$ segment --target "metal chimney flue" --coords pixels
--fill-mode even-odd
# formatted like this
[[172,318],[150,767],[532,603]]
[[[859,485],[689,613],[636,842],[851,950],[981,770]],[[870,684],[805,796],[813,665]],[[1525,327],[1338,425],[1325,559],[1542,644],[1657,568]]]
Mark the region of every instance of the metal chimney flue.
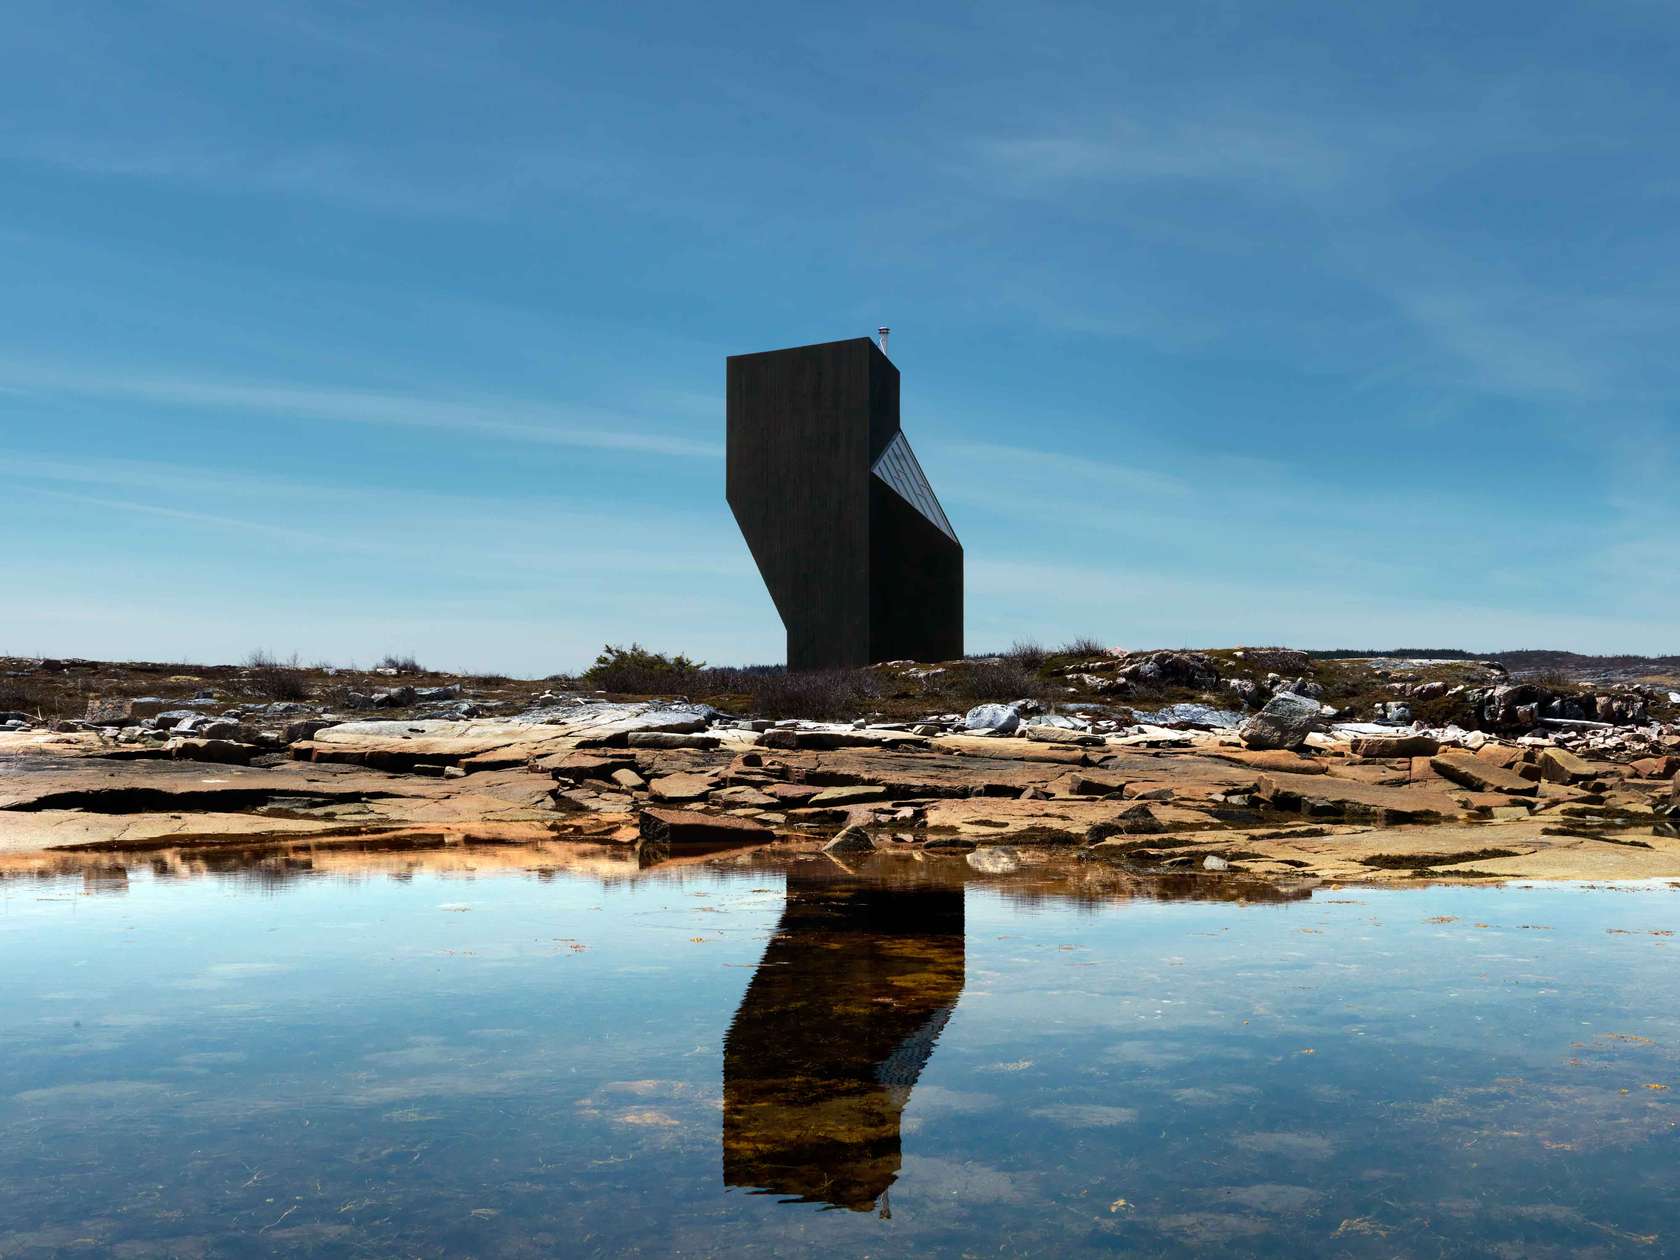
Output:
[[878,345],[883,354],[887,354],[890,328],[886,326],[879,326],[877,330],[878,334]]

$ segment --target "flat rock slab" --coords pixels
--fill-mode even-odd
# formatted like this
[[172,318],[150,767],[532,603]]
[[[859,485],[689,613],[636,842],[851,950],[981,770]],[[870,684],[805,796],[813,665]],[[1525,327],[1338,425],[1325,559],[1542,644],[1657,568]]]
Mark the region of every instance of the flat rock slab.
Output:
[[1440,751],[1439,741],[1431,736],[1395,734],[1356,736],[1351,740],[1351,752],[1358,757],[1377,759],[1390,759],[1433,756]]
[[[1106,880],[1119,862],[1201,875],[1210,856],[1237,876],[1289,884],[1304,877],[1346,879],[1680,877],[1680,841],[1661,835],[1670,785],[1628,775],[1632,768],[1507,746],[1484,758],[1456,751],[1425,758],[1352,759],[1332,740],[1321,754],[1239,751],[1212,734],[1183,749],[1064,747],[1011,738],[904,737],[902,732],[796,731],[842,738],[837,748],[755,748],[729,734],[652,739],[629,739],[638,727],[607,732],[627,746],[578,751],[582,710],[597,723],[610,706],[569,707],[567,721],[351,723],[324,729],[308,748],[324,758],[243,767],[169,760],[111,761],[114,744],[95,735],[49,738],[42,732],[0,741],[0,853],[19,855],[57,845],[156,851],[163,847],[306,848],[373,842],[398,847],[473,840],[634,841],[640,864],[659,853],[699,854],[768,842],[776,833],[752,816],[763,811],[798,825],[814,847],[849,822],[875,828],[887,861],[1008,846],[1040,854],[1109,837]],[[1482,784],[1506,775],[1521,781],[1492,792],[1442,778],[1433,761],[1468,765]],[[1307,817],[1267,828],[1241,798],[1251,796]],[[616,720],[683,723],[696,718],[618,706]],[[643,782],[682,799],[644,807]],[[473,771],[463,777],[424,777],[451,764]],[[1462,821],[1471,809],[1496,820],[1472,826]],[[1524,775],[1549,772],[1540,785]]]
[[656,800],[668,802],[684,802],[702,799],[718,785],[711,774],[677,773],[653,779],[649,784],[649,793]]
[[564,727],[502,722],[456,722],[421,720],[417,721],[370,721],[346,723],[323,729],[312,738],[293,745],[291,751],[295,758],[320,762],[341,762],[401,771],[421,762],[451,765],[519,748],[513,756],[520,763],[547,752],[575,745],[576,734]]
[[856,805],[886,800],[889,794],[886,787],[873,784],[858,784],[825,788],[810,797],[807,803],[814,807]]
[[1425,822],[1459,817],[1463,810],[1447,791],[1428,783],[1393,786],[1365,783],[1324,775],[1267,774],[1259,778],[1256,793],[1275,808],[1316,817],[1366,818],[1391,823]]
[[[1128,811],[1144,808],[1161,829],[1208,827],[1214,824],[1204,813],[1152,801],[1146,808],[1135,802],[1086,799],[1020,800],[989,798],[935,801],[926,808],[925,819],[929,836],[943,835],[1013,844],[1085,844],[1100,837],[1101,829],[1115,826]],[[1143,815],[1134,815],[1135,824],[1144,827]]]
[[1539,791],[1537,783],[1499,764],[1494,760],[1472,755],[1446,753],[1431,758],[1430,764],[1435,773],[1451,781],[1478,792],[1492,792],[1510,795],[1533,796]]
[[1025,738],[1031,742],[1055,745],[1086,746],[1102,746],[1105,742],[1104,737],[1088,731],[1060,727],[1052,725],[1035,725],[1027,728],[1024,733]]
[[1495,824],[1383,828],[1329,836],[1245,842],[1245,847],[1276,863],[1279,859],[1300,863],[1321,877],[1350,881],[1382,882],[1423,878],[1476,879],[1484,878],[1601,879],[1673,878],[1680,869],[1680,840],[1648,836],[1636,837],[1650,848],[1637,847],[1600,838],[1549,834],[1538,821]]
[[692,846],[742,846],[766,843],[774,839],[775,833],[768,827],[747,819],[688,810],[650,807],[641,811],[639,818],[640,837],[643,841],[677,848]]
[[112,746],[95,732],[58,733],[43,730],[24,732],[0,732],[0,759],[15,757],[97,755]]
[[1016,760],[1058,763],[1077,766],[1090,765],[1091,759],[1089,755],[1077,747],[1058,747],[1012,737],[983,737],[964,735],[944,735],[935,740],[934,748],[938,751],[998,760]]
[[[95,812],[135,813],[148,809],[245,809],[272,803],[272,798],[303,795],[324,799],[362,800],[372,794],[404,792],[404,781],[349,768],[288,763],[269,768],[221,766],[169,761],[114,761],[102,758],[41,758],[0,765],[0,810],[75,808]],[[439,784],[417,790],[443,790]]]
[[761,734],[756,742],[767,749],[824,751],[851,748],[926,748],[930,742],[928,738],[901,732],[886,732],[822,730],[807,730],[792,728],[774,728]]
[[1302,774],[1323,774],[1328,772],[1332,764],[1328,759],[1311,757],[1287,750],[1255,750],[1235,748],[1221,748],[1208,751],[1207,755],[1217,760],[1265,771]]
[[141,849],[203,843],[211,839],[248,843],[270,840],[292,840],[334,830],[337,824],[329,821],[272,818],[233,812],[154,813],[135,815],[91,814],[78,810],[46,810],[35,812],[0,812],[0,853],[16,854],[51,849]]

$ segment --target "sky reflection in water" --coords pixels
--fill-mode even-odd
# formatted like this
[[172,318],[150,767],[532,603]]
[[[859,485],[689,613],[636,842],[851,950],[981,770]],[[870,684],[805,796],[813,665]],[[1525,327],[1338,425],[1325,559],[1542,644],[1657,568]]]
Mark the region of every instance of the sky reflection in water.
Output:
[[1279,904],[1072,899],[977,876],[958,858],[849,871],[821,860],[645,873],[631,879],[520,872],[172,879],[147,872],[0,885],[0,1253],[439,1255],[741,1254],[1662,1255],[1680,1250],[1673,1176],[1680,1027],[1673,890],[1455,888],[1330,892]]

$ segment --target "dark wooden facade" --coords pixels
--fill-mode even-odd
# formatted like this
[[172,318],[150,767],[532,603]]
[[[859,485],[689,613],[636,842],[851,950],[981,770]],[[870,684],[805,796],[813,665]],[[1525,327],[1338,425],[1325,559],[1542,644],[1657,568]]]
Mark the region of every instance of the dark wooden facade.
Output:
[[727,498],[787,631],[787,664],[794,669],[849,667],[890,659],[948,660],[962,654],[962,549],[922,477],[920,495],[906,495],[872,470],[899,434],[899,372],[870,338],[856,339],[732,357],[727,360]]

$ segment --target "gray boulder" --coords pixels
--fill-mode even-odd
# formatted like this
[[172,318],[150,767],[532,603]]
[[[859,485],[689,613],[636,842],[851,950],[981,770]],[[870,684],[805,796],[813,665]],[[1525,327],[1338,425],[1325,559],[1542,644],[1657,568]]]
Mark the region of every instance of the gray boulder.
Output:
[[992,703],[978,706],[968,711],[962,719],[963,728],[969,730],[991,729],[1001,735],[1013,735],[1021,724],[1021,715],[1016,706]]
[[320,718],[304,718],[287,724],[282,735],[282,742],[288,745],[313,738],[320,730],[336,724],[334,721]]
[[1286,691],[1280,691],[1271,698],[1260,711],[1245,721],[1238,731],[1239,737],[1246,747],[1253,750],[1287,750],[1299,748],[1309,734],[1321,727],[1323,723],[1321,705],[1317,700]]

